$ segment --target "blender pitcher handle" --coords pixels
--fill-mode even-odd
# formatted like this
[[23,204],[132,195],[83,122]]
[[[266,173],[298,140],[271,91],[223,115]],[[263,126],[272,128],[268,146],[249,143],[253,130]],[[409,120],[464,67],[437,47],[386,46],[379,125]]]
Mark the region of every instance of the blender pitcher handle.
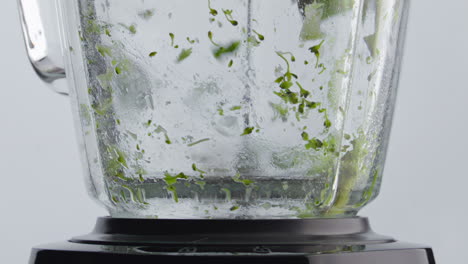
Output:
[[34,69],[40,78],[45,82],[51,84],[55,91],[62,94],[69,94],[65,85],[58,85],[52,82],[66,77],[62,49],[60,42],[60,36],[59,23],[57,15],[57,3],[53,0],[18,0],[20,16],[24,38],[29,59]]

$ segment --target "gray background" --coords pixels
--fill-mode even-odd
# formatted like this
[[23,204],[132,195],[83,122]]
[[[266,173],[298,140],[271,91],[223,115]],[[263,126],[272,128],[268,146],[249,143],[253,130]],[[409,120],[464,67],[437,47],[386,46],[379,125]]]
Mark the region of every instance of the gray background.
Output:
[[[378,232],[390,234],[403,240],[433,245],[439,264],[467,263],[465,239],[468,235],[468,189],[468,176],[463,164],[468,162],[468,110],[468,91],[466,82],[468,75],[468,1],[456,0],[449,1],[415,0],[412,7],[406,53],[394,125],[382,191],[378,199],[362,211],[361,215],[370,216],[374,227]],[[69,102],[67,98],[53,93],[42,84],[29,66],[23,46],[15,1],[2,1],[0,12],[0,85],[0,217],[0,263],[11,264],[27,263],[30,248],[37,244],[57,241],[90,231],[96,216],[106,215],[105,211],[88,198],[85,192]]]

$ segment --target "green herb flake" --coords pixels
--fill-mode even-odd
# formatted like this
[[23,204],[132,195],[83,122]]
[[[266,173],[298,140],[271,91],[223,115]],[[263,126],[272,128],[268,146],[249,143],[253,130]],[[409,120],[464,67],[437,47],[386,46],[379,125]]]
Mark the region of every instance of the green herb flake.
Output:
[[169,145],[173,143],[172,142],[167,134],[165,134],[165,143]]
[[135,25],[131,25],[130,27],[129,25],[128,31],[129,29],[130,33],[135,34],[137,33],[136,26]]
[[188,37],[186,38],[187,40],[190,44],[194,44],[196,41],[191,39]]
[[211,2],[212,1],[208,0],[208,7],[210,11],[209,12],[212,16],[216,16],[218,15],[218,11],[217,10],[212,8],[211,6]]
[[179,55],[177,59],[177,62],[181,62],[189,57],[192,53],[192,48],[188,48],[190,49],[182,49],[182,50]]
[[228,66],[230,69],[233,65],[233,60],[231,59],[228,64]]
[[171,41],[171,46],[173,47],[174,46],[174,42],[175,36],[173,33],[169,33],[169,34]]
[[188,147],[192,147],[199,144],[210,140],[209,138],[205,138],[194,142],[187,145]]
[[280,117],[283,122],[286,122],[288,118],[289,113],[289,109],[287,107],[280,104],[271,103],[270,101],[270,105],[273,109],[275,116],[274,115],[274,120],[279,117]]
[[117,66],[116,68],[115,66],[115,70],[116,74],[120,75],[122,73],[122,69],[121,68]]
[[237,205],[233,206],[230,208],[230,211],[235,211],[239,209],[240,207]]
[[257,36],[260,41],[264,41],[265,39],[264,35],[263,35],[259,33],[255,30],[252,31],[257,35]]
[[303,140],[308,141],[309,140],[309,136],[307,132],[303,131],[305,132],[302,132],[301,136]]
[[255,127],[249,127],[245,128],[243,134],[242,132],[241,136],[249,135],[252,134],[252,133],[255,129]]
[[154,52],[149,53],[149,57],[153,57],[157,55],[158,53],[156,51],[152,51]]
[[310,139],[306,145],[305,144],[306,149],[313,149],[317,151],[318,150],[322,148],[324,144],[322,141],[316,138],[312,138],[314,139]]
[[101,55],[101,56],[105,57],[106,55],[110,57],[111,56],[112,56],[111,48],[106,46],[100,45],[96,45],[97,52],[98,51]]
[[238,172],[236,175],[232,177],[233,181],[237,183],[240,183],[247,187],[248,187],[254,184],[254,181],[247,179],[241,179],[241,176]]
[[282,99],[287,103],[295,104],[299,103],[299,99],[296,93],[290,91],[285,89],[279,92],[274,92],[274,94],[278,96]]
[[127,168],[127,164],[126,159],[124,155],[124,153],[119,150],[116,150],[118,155],[118,159],[117,157],[118,162],[122,164],[123,166]]
[[235,20],[233,18],[232,14],[233,10],[227,10],[229,9],[224,10],[224,9],[222,10],[225,15],[226,19],[234,26],[237,26],[238,24],[239,23]]
[[119,23],[119,25],[127,29],[130,33],[134,35],[135,34],[137,33],[136,25],[132,24],[133,25],[128,26],[122,23]]
[[234,106],[230,108],[230,111],[235,111],[243,109],[242,108],[242,106]]
[[215,43],[213,39],[213,35],[212,31],[208,31],[208,37],[211,43],[215,46],[219,47],[220,45],[219,46],[216,42]]
[[235,41],[226,46],[227,47],[222,47],[222,46],[216,49],[213,54],[215,58],[219,58],[224,55],[228,54],[233,53],[238,49],[240,45],[240,41]]
[[296,82],[297,85],[300,89],[300,96],[304,98],[307,98],[310,94],[310,92],[304,89],[300,83],[298,82]]
[[284,89],[288,89],[293,86],[293,82],[288,81],[284,81],[286,82],[282,82],[280,85],[280,88]]
[[142,18],[143,19],[148,20],[154,16],[155,12],[155,10],[153,9],[148,9],[143,11],[139,13],[138,12],[138,16]]
[[332,125],[331,121],[327,118],[326,119],[324,122],[324,125],[327,129],[331,127]]
[[217,110],[219,115],[222,116],[224,116],[224,110],[222,108],[218,108]]
[[314,46],[310,48],[309,47],[310,52],[312,52],[315,56],[317,60],[316,63],[315,67],[317,68],[319,67],[320,59],[320,55],[321,55],[320,51],[321,47],[325,41],[326,40],[322,40],[319,44]]

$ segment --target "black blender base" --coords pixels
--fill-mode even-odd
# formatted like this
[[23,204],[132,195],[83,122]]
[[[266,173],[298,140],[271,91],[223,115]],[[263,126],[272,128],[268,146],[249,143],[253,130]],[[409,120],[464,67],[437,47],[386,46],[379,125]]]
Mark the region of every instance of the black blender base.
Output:
[[74,238],[67,242],[42,246],[33,249],[29,264],[101,264],[105,263],[120,264],[173,264],[180,263],[203,264],[274,264],[278,263],[305,264],[435,264],[432,250],[427,247],[397,242],[391,238],[375,234],[370,228],[367,218],[358,218],[332,219],[276,220],[160,220],[99,218],[92,234]]

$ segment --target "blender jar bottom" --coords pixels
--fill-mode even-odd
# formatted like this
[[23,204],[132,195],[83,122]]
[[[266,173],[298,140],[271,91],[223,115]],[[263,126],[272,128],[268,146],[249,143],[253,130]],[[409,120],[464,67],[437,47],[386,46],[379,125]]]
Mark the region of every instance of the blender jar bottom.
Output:
[[113,204],[109,209],[112,217],[121,218],[203,219],[242,219],[307,218],[344,217],[355,216],[365,201],[362,190],[356,190],[345,193],[342,189],[339,195],[334,195],[329,184],[318,179],[268,179],[262,180],[258,179],[246,181],[238,179],[234,182],[232,178],[213,178],[209,177],[200,182],[193,180],[178,181],[170,185],[163,179],[155,179],[141,183],[122,185],[115,185],[110,188]]

